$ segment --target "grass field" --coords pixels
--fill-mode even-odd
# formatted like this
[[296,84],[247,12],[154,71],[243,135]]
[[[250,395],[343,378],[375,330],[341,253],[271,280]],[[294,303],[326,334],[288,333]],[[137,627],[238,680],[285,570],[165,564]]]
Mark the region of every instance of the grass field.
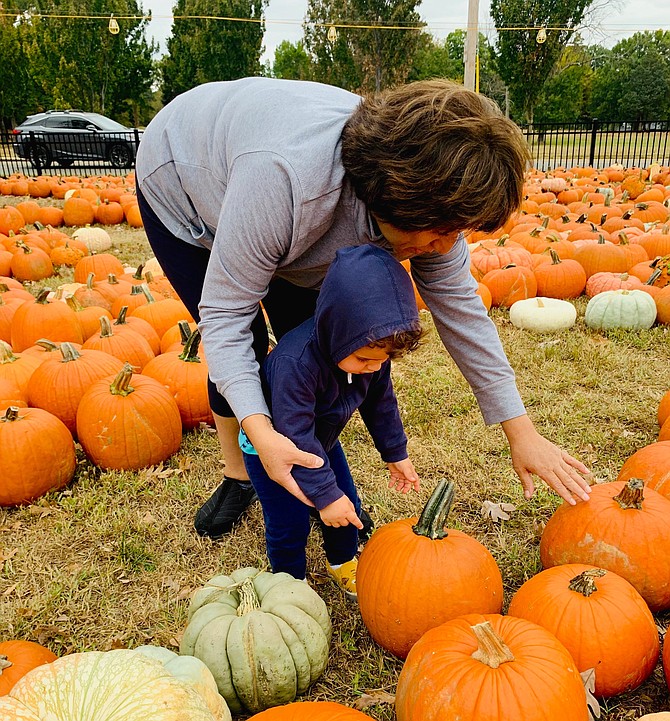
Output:
[[[165,464],[133,473],[103,471],[90,465],[81,452],[75,480],[67,489],[46,496],[27,507],[0,511],[0,639],[26,638],[44,643],[59,655],[82,650],[102,650],[151,643],[177,649],[191,593],[212,575],[244,566],[266,567],[262,517],[257,503],[231,535],[216,543],[196,536],[192,525],[194,513],[222,479],[223,467],[216,436],[206,428],[185,435],[181,450]],[[386,472],[359,418],[355,417],[344,432],[343,443],[362,496],[377,525],[418,514],[438,480],[446,476],[457,482],[458,494],[449,524],[475,536],[491,551],[501,570],[505,587],[505,609],[514,590],[540,569],[538,542],[544,524],[558,504],[558,497],[541,485],[530,502],[524,500],[501,428],[485,426],[468,386],[440,344],[429,315],[422,314],[429,331],[427,342],[414,354],[394,365],[394,377],[412,458],[423,482],[420,493],[403,496],[387,490]],[[626,457],[657,438],[656,411],[661,395],[670,388],[670,328],[666,326],[638,332],[593,333],[583,325],[584,299],[579,299],[579,323],[567,332],[538,336],[513,328],[504,310],[491,313],[516,374],[519,388],[538,430],[588,465],[598,483],[614,480]],[[334,631],[329,667],[304,698],[356,703],[364,693],[393,692],[402,663],[378,647],[369,637],[355,605],[348,604],[326,577],[323,554],[315,531],[309,545],[308,580],[329,605]],[[603,702],[602,720],[619,721],[670,708],[660,663],[651,678],[635,692]],[[150,255],[143,230],[110,229],[117,256],[132,266]],[[495,522],[481,511],[485,500],[515,504],[510,520]],[[364,709],[373,719],[393,720],[392,705],[379,703]],[[670,613],[656,616],[661,632],[669,625]],[[68,278],[49,281],[53,287]]]

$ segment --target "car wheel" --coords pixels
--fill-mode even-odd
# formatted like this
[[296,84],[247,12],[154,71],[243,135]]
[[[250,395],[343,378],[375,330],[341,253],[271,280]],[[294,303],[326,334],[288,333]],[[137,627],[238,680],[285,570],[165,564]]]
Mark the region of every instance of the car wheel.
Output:
[[132,153],[129,147],[124,144],[115,144],[110,147],[108,153],[108,159],[112,166],[119,168],[131,167],[133,159]]
[[37,168],[38,167],[44,169],[48,168],[52,165],[53,158],[51,150],[44,145],[39,143],[37,143],[34,147],[30,147],[28,151],[28,156],[33,165]]
[[58,164],[62,167],[65,168],[69,168],[73,165],[74,161],[74,160],[69,159],[65,160],[66,159],[60,159],[62,160],[58,160]]

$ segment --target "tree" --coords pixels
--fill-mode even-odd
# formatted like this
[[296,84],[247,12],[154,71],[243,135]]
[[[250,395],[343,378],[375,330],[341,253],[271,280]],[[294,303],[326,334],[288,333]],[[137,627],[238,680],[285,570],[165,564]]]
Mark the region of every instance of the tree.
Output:
[[[163,102],[167,103],[177,95],[191,88],[206,82],[228,80],[261,74],[260,57],[263,51],[262,43],[265,27],[263,12],[269,0],[223,0],[215,3],[210,0],[178,0],[173,9],[174,19],[171,36],[166,43],[168,52],[161,62],[162,92]],[[203,19],[203,15],[220,17],[239,18],[239,20]]]
[[640,32],[619,42],[608,52],[603,54],[593,76],[591,111],[595,117],[605,120],[633,120],[666,119],[670,114],[670,31],[659,30],[654,32]]
[[21,29],[15,22],[14,17],[0,17],[0,123],[3,129],[9,130],[22,120],[35,106],[35,90],[28,72],[28,64],[23,45]]
[[[310,0],[306,17],[305,46],[315,62],[317,79],[339,85],[351,90],[376,91],[404,82],[412,66],[413,58],[421,43],[419,31],[423,24],[416,9],[420,0]],[[329,24],[358,26],[365,25],[371,27],[337,27],[337,38],[328,37]],[[398,26],[404,29],[387,29]]]
[[[568,43],[593,0],[491,0],[491,15],[494,20],[498,35],[496,43],[495,61],[499,74],[507,85],[514,107],[526,122],[533,124],[534,110],[543,87]],[[546,32],[546,40],[541,43],[537,42],[539,28]]]
[[[134,0],[89,0],[84,14],[76,0],[33,0],[22,15],[19,25],[23,40],[28,72],[42,106],[33,110],[43,109],[47,106],[64,108],[73,107],[102,113],[132,124],[137,124],[150,102],[153,69],[152,54],[156,47],[145,40],[146,20],[142,19],[142,10]],[[110,10],[118,17],[119,33],[114,36],[107,28]],[[125,16],[137,16],[130,20]]]
[[313,80],[313,70],[311,60],[305,49],[303,41],[301,40],[294,44],[285,40],[275,50],[275,55],[271,73],[272,77],[285,79],[308,80]]

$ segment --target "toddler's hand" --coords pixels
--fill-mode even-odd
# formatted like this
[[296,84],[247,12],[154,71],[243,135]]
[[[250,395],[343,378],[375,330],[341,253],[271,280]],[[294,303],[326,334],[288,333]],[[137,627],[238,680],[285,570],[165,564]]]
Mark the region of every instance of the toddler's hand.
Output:
[[325,525],[335,527],[341,527],[351,524],[360,530],[364,527],[356,512],[354,506],[350,499],[346,495],[342,497],[320,510],[319,512],[321,519]]
[[410,459],[409,458],[396,462],[387,464],[391,478],[387,487],[394,489],[399,492],[406,493],[411,490],[418,491],[420,486],[420,480]]

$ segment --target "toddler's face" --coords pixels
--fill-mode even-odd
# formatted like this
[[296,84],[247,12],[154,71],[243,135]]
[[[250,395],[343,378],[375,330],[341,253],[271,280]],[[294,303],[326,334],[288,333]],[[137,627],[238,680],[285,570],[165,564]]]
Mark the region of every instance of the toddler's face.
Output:
[[393,248],[393,255],[399,260],[404,260],[414,256],[429,253],[447,254],[456,243],[459,234],[457,230],[445,235],[430,230],[420,231],[403,231],[390,224],[377,220],[378,225],[382,233]]
[[384,362],[389,359],[389,353],[385,348],[379,347],[364,346],[343,359],[338,363],[338,367],[345,372],[355,374],[372,373],[378,371]]

